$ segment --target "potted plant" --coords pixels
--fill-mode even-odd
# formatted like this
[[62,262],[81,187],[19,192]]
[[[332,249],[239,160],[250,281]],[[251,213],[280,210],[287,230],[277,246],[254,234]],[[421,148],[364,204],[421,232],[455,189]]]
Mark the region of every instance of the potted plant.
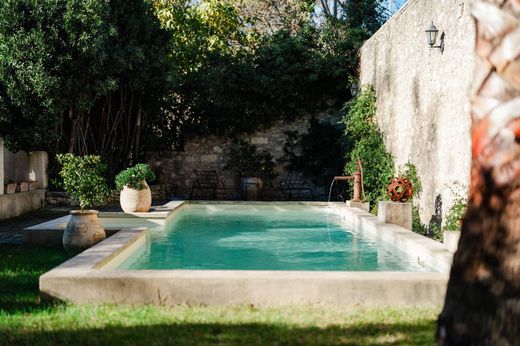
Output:
[[258,200],[260,191],[264,184],[271,184],[273,179],[276,177],[274,160],[272,154],[265,150],[261,152],[257,152],[257,147],[243,140],[238,140],[233,145],[230,152],[229,159],[225,168],[228,170],[234,171],[239,174],[241,190],[246,200]]
[[147,164],[139,164],[120,172],[115,179],[116,187],[121,191],[120,198],[120,204],[123,211],[127,213],[138,212],[148,212],[151,207],[152,201],[151,191],[147,183],[155,180],[156,178],[155,174]]
[[110,191],[103,175],[106,169],[99,156],[90,155],[86,156],[75,156],[71,154],[57,155],[57,160],[62,166],[59,174],[63,181],[63,188],[71,197],[79,202],[80,210],[75,210],[71,211],[71,217],[65,229],[63,236],[63,247],[70,253],[78,253],[105,239],[106,235],[104,230],[98,218],[98,210],[89,210],[94,204],[105,202],[110,194]]

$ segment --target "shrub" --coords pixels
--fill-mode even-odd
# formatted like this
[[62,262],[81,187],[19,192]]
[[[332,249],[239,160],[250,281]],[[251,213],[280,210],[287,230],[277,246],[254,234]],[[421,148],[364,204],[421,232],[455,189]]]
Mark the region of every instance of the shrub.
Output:
[[111,193],[103,174],[106,170],[106,165],[102,163],[101,158],[93,155],[83,156],[75,156],[69,153],[57,155],[57,160],[61,165],[60,177],[63,179],[63,187],[65,191],[71,195],[71,197],[79,201],[81,210],[92,207],[95,203],[102,203],[106,201]]
[[277,174],[275,172],[275,163],[272,154],[265,150],[259,153],[256,146],[249,143],[243,140],[236,140],[231,149],[228,162],[225,167],[225,169],[238,173],[240,177],[260,177],[265,183],[270,184]]
[[340,175],[345,165],[344,151],[346,146],[344,142],[343,131],[337,124],[330,124],[327,122],[321,122],[315,118],[311,118],[308,131],[307,133],[300,133],[296,131],[287,131],[285,134],[289,137],[284,145],[284,154],[283,161],[287,163],[287,169],[291,171],[301,172],[306,177],[311,179],[314,183],[323,184],[330,184],[331,180],[331,176]]
[[460,231],[461,226],[460,221],[464,216],[466,212],[467,208],[467,198],[463,192],[467,189],[459,183],[455,183],[456,190],[452,189],[455,195],[455,198],[453,203],[449,209],[446,216],[446,220],[444,224],[443,230],[448,231]]
[[386,150],[379,128],[375,122],[376,104],[376,98],[374,88],[365,86],[359,96],[355,99],[346,105],[347,115],[342,119],[346,127],[347,142],[354,143],[351,149],[347,156],[347,163],[345,167],[345,172],[348,176],[357,170],[357,160],[360,159],[363,165],[364,181],[366,194],[365,199],[371,202],[376,206],[378,201],[387,199],[386,190],[386,186],[394,174],[394,165],[392,157]]
[[149,165],[145,164],[137,164],[134,166],[122,171],[115,177],[115,181],[117,189],[122,190],[126,186],[130,188],[138,190],[142,190],[146,187],[143,181],[152,182],[157,178],[151,169]]
[[412,198],[418,197],[420,194],[422,190],[422,185],[420,179],[418,175],[416,166],[409,162],[399,169],[399,171],[398,175],[405,178],[409,179],[413,186],[414,190]]

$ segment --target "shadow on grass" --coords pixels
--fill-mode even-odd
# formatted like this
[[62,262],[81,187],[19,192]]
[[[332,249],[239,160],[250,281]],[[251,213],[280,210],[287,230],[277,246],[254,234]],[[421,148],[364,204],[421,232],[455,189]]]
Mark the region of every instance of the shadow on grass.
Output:
[[250,324],[231,325],[221,324],[182,324],[139,326],[134,327],[112,326],[102,329],[64,330],[49,332],[27,332],[21,331],[15,335],[3,334],[0,328],[0,336],[8,344],[67,345],[124,345],[128,344],[137,345],[198,345],[205,344],[238,345],[288,344],[307,345],[323,344],[332,345],[433,345],[432,326],[430,322],[423,325],[395,324],[365,324],[343,327],[337,326],[324,328],[312,327],[303,328],[280,325]]
[[46,248],[23,245],[0,245],[0,311],[9,312],[31,312],[40,309],[44,309],[55,304],[41,302],[39,296],[39,276],[70,258],[63,249],[58,249]]

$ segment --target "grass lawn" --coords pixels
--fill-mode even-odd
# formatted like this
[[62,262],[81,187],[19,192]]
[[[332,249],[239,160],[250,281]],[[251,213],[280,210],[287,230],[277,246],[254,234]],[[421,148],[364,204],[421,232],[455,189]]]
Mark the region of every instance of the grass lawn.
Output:
[[439,311],[431,309],[376,309],[354,308],[348,309],[310,306],[282,308],[228,307],[219,308],[182,306],[173,308],[149,306],[138,307],[120,306],[103,306],[55,304],[40,301],[38,295],[38,276],[67,259],[66,253],[58,250],[20,246],[0,245],[0,345],[22,344],[41,345],[112,345],[129,344],[133,345],[192,344],[302,344],[379,345],[427,345],[434,344],[435,319]]

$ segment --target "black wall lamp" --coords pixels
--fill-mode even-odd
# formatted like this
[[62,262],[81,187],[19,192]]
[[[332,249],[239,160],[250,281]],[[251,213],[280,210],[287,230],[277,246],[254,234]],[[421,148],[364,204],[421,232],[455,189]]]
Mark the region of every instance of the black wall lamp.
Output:
[[441,53],[442,54],[444,50],[444,39],[445,35],[444,32],[441,34],[440,39],[440,43],[437,47],[435,45],[437,41],[437,36],[439,32],[432,20],[430,27],[425,31],[427,35],[427,41],[431,49],[432,48],[436,48],[440,49]]

